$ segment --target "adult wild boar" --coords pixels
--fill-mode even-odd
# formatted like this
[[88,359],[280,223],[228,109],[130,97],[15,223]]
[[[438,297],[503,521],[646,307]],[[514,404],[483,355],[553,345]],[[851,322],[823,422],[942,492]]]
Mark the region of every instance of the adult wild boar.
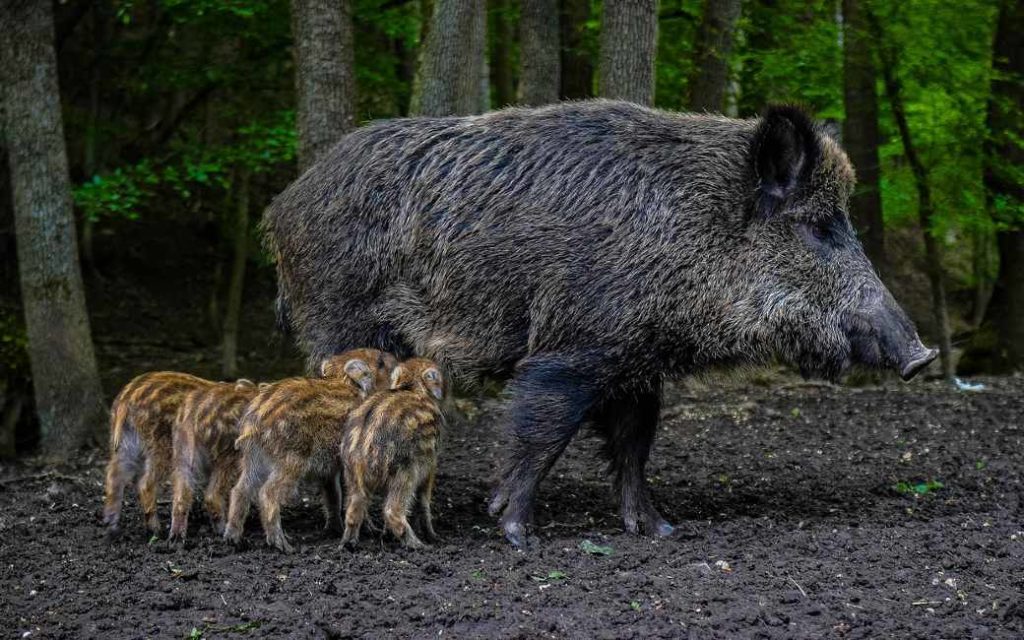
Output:
[[777,355],[809,374],[834,379],[853,363],[892,367],[906,380],[935,358],[875,273],[851,227],[846,205],[855,177],[845,153],[804,112],[792,107],[770,107],[761,118],[745,120],[657,111],[622,102],[591,101],[529,109],[515,108],[472,117],[403,119],[376,123],[351,133],[271,204],[264,222],[278,259],[280,312],[313,362],[350,347],[366,346],[438,359],[460,378],[485,373],[509,376],[507,416],[515,443],[492,507],[511,543],[524,547],[536,488],[583,422],[592,422],[605,439],[626,529],[664,535],[673,530],[652,504],[643,473],[658,423],[662,379],[722,364],[759,363]]

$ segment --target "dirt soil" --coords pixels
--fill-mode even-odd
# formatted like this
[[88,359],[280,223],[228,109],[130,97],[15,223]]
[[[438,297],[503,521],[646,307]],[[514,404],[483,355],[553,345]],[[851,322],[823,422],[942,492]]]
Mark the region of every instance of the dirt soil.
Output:
[[250,522],[248,550],[236,551],[213,537],[202,517],[195,517],[185,548],[147,541],[133,494],[127,503],[124,540],[108,545],[99,524],[102,453],[59,473],[23,464],[5,469],[0,491],[0,618],[4,633],[37,638],[249,637],[666,638],[693,637],[819,638],[1019,638],[1024,636],[1024,509],[1021,498],[1024,458],[1024,380],[987,380],[986,390],[968,394],[931,382],[859,390],[796,384],[766,389],[692,383],[669,390],[659,442],[649,468],[656,500],[681,530],[672,539],[652,540],[623,534],[593,438],[580,437],[543,485],[538,518],[540,545],[528,555],[510,550],[484,508],[505,444],[490,400],[478,417],[452,425],[444,451],[435,508],[442,542],[427,551],[409,552],[387,539],[366,539],[356,552],[342,550],[336,539],[322,533],[317,496],[309,487],[283,520],[299,551],[289,557],[263,547],[256,522]]
[[[447,435],[435,504],[441,543],[426,551],[408,552],[389,540],[368,539],[353,553],[322,532],[317,493],[305,486],[302,500],[285,512],[284,524],[299,552],[287,557],[263,547],[257,522],[250,522],[248,550],[236,551],[214,537],[197,509],[185,548],[146,540],[134,492],[128,494],[124,540],[108,545],[98,522],[105,451],[88,452],[71,468],[52,470],[29,461],[0,467],[0,636],[39,638],[387,638],[746,638],[1024,638],[1024,379],[991,379],[981,392],[961,392],[935,382],[856,389],[775,381],[772,387],[692,381],[668,389],[662,429],[649,469],[656,501],[680,530],[671,540],[624,535],[594,439],[581,435],[542,486],[537,520],[540,543],[529,555],[510,550],[485,508],[506,445],[495,401],[482,401],[479,415],[453,423]],[[89,281],[88,298],[104,386],[110,398],[126,380],[147,369],[176,369],[216,378],[220,359],[206,310],[217,279],[204,240],[144,220],[97,239],[103,277]],[[272,331],[272,270],[260,265],[247,277],[240,374],[262,381],[301,371],[301,356],[275,341]],[[170,519],[165,495],[161,516]]]

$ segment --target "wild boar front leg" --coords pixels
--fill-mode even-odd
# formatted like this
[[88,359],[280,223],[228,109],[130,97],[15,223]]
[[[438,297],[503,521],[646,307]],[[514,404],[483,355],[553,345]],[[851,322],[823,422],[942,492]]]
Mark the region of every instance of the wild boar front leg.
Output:
[[160,524],[157,512],[157,500],[161,482],[167,477],[167,462],[161,459],[163,457],[148,451],[139,485],[139,497],[143,512],[147,529],[154,535],[160,535]]
[[339,533],[343,530],[344,524],[342,517],[343,499],[341,484],[341,476],[340,472],[336,472],[329,477],[323,479],[321,489],[322,499],[325,518],[325,530]]
[[419,501],[421,512],[423,533],[426,540],[431,543],[436,542],[438,538],[433,527],[432,508],[432,496],[435,484],[437,463],[432,462],[419,488]]
[[609,400],[596,411],[594,418],[596,429],[605,439],[604,452],[610,461],[614,488],[619,497],[621,513],[626,530],[634,534],[643,533],[649,535],[668,536],[675,530],[661,515],[653,504],[645,476],[645,470],[658,425],[661,402],[661,386],[659,382],[640,392],[631,392]]
[[510,401],[506,410],[514,440],[511,459],[503,480],[489,508],[493,516],[504,509],[500,523],[509,542],[519,550],[528,547],[528,526],[532,519],[534,499],[537,487],[577,432],[599,393],[600,387],[593,373],[595,363],[582,358],[556,354],[545,354],[530,357],[521,362],[509,387]]

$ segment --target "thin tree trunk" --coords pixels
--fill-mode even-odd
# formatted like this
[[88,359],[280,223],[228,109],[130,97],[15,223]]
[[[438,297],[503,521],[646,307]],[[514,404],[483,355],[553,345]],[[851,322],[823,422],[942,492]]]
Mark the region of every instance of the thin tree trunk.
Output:
[[351,0],[292,0],[292,28],[296,74],[297,124],[299,135],[298,159],[300,171],[304,171],[356,124],[354,54]]
[[599,89],[601,97],[625,100],[645,105],[653,105],[655,84],[654,68],[657,44],[657,0],[616,0],[604,3],[604,12],[601,35],[600,69]]
[[[903,100],[901,83],[895,75],[895,61],[892,56],[886,56],[881,65],[883,79],[892,114],[897,126],[906,157],[913,174],[918,195],[918,207],[919,221],[926,252],[925,269],[929,280],[932,296],[932,311],[938,335],[942,370],[945,378],[952,379],[955,374],[955,364],[953,360],[950,325],[944,279],[942,250],[932,230],[934,212],[927,170],[917,153],[908,124]],[[875,22],[872,28],[880,42],[883,32]]]
[[[100,3],[96,3],[91,7],[92,29],[94,56],[89,72],[89,108],[84,140],[83,169],[86,179],[90,179],[99,171],[98,150],[98,136],[100,107],[100,81],[102,77],[106,43],[106,26]],[[83,262],[89,275],[94,278],[99,276],[95,261],[94,250],[94,234],[95,220],[86,215],[82,221],[81,251]]]
[[479,61],[479,66],[478,113],[483,113],[489,111],[491,107],[490,72],[487,45],[487,18],[486,5],[476,13],[476,20],[473,33],[480,34],[479,38],[474,41],[475,47],[474,54]]
[[15,458],[16,453],[16,429],[24,406],[25,396],[21,389],[16,388],[15,384],[9,380],[1,396],[3,400],[0,411],[0,460]]
[[857,175],[857,187],[849,203],[852,218],[867,255],[878,270],[884,275],[887,270],[884,242],[884,229],[880,187],[878,108],[876,89],[876,73],[868,21],[861,4],[863,0],[842,0],[843,35],[844,95],[845,119],[843,125],[843,144],[855,168]]
[[478,112],[482,101],[480,96],[483,56],[486,40],[486,17],[484,13],[487,4],[481,0],[435,0],[422,60],[421,79],[421,96],[414,115],[436,116],[473,114]]
[[21,289],[29,346],[29,354],[44,454],[56,460],[67,460],[102,426],[103,398],[91,336],[76,242],[55,55],[52,3],[35,0],[8,0],[0,17],[0,53],[6,138],[13,195]]
[[697,37],[694,71],[689,83],[689,107],[692,111],[722,113],[724,109],[726,95],[729,88],[729,71],[728,58],[732,49],[734,31],[741,12],[741,0],[705,0],[703,17]]
[[993,49],[993,76],[987,118],[990,135],[985,145],[984,183],[987,193],[989,210],[1000,226],[996,239],[1000,262],[999,271],[986,322],[994,330],[997,349],[993,366],[1002,371],[1024,371],[1024,220],[1003,213],[996,205],[1001,201],[1009,205],[1004,208],[1009,211],[1024,204],[1024,187],[1017,173],[1024,164],[1024,150],[1020,142],[1024,135],[1024,84],[1020,81],[1024,73],[1024,47],[1021,43],[1021,35],[1024,31],[1024,3],[1019,0],[1002,0]]
[[590,15],[590,0],[561,0],[560,24],[561,64],[561,83],[560,96],[564,99],[580,100],[590,98],[594,95],[593,88],[593,65],[585,46],[584,35],[587,21]]
[[521,0],[519,29],[520,37],[520,76],[518,96],[520,103],[527,105],[539,105],[558,102],[561,83],[561,69],[559,35],[559,11],[558,0]]
[[421,113],[424,79],[424,63],[433,14],[434,0],[419,0],[420,16],[420,28],[419,39],[416,54],[416,64],[408,113],[413,116]]
[[991,278],[989,265],[991,260],[991,235],[984,230],[976,229],[972,235],[973,244],[972,259],[972,268],[974,280],[974,298],[972,306],[970,325],[972,329],[976,330],[980,328],[985,318],[987,309],[993,293],[994,283]]
[[249,239],[250,179],[249,169],[239,169],[236,194],[236,215],[234,223],[234,236],[233,261],[223,327],[223,348],[222,375],[227,378],[237,377],[237,361],[238,339]]
[[513,43],[513,37],[511,24],[509,0],[490,0],[491,23],[493,30],[492,46],[491,50],[490,77],[494,91],[495,105],[499,108],[512,104],[515,100],[514,84],[511,47]]

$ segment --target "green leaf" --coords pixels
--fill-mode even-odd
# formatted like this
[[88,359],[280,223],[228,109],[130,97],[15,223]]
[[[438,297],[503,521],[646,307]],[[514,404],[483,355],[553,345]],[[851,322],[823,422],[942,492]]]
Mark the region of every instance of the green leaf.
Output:
[[912,483],[904,481],[899,482],[893,487],[896,492],[905,495],[911,494],[919,496],[926,495],[944,487],[942,482],[935,480],[929,480],[922,482]]

